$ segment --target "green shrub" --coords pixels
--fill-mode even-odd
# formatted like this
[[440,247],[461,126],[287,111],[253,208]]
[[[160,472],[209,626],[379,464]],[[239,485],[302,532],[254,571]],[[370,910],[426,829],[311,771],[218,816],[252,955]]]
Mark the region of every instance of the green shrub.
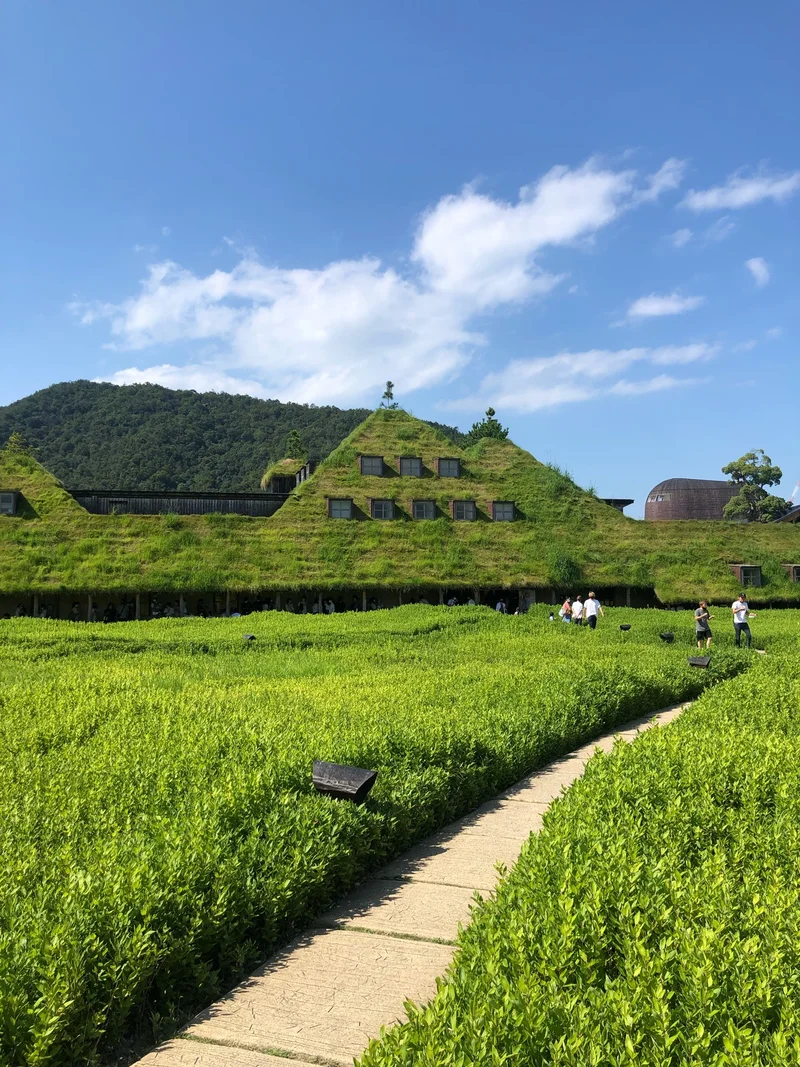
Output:
[[[263,956],[376,866],[532,770],[613,725],[697,693],[750,662],[744,654],[717,652],[711,672],[691,671],[682,646],[663,647],[655,635],[665,613],[641,612],[630,635],[620,635],[613,611],[596,633],[549,623],[544,609],[516,619],[486,609],[411,608],[331,617],[272,613],[227,620],[174,619],[110,626],[19,619],[1,622],[0,715],[0,1064],[93,1064],[114,1051],[121,1037],[158,1020],[181,1018],[213,999]],[[317,795],[309,778],[314,757],[377,768],[380,776],[369,801],[358,809]]]

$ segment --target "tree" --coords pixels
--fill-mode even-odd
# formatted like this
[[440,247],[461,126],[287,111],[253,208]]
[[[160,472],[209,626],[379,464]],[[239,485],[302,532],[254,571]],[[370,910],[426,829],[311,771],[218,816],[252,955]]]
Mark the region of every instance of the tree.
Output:
[[292,428],[286,437],[285,454],[286,458],[290,458],[300,460],[306,460],[308,454],[307,450],[304,446],[300,433],[296,428]]
[[789,510],[790,504],[781,498],[768,493],[765,487],[778,484],[783,477],[782,470],[771,462],[771,458],[765,454],[764,449],[756,449],[745,454],[722,468],[722,473],[728,475],[731,482],[739,486],[739,492],[726,504],[723,514],[726,519],[754,522],[769,522],[779,518]]
[[498,420],[494,417],[496,413],[493,408],[489,407],[486,411],[484,420],[475,423],[467,434],[466,437],[468,443],[473,444],[484,438],[488,438],[498,440],[505,440],[508,435],[508,428],[504,428]]
[[31,454],[31,449],[23,435],[17,431],[13,431],[10,435],[4,448],[10,452],[16,453]]
[[398,408],[399,406],[394,400],[393,392],[394,388],[394,383],[390,381],[387,381],[385,390],[382,396],[380,406],[381,408],[393,410]]

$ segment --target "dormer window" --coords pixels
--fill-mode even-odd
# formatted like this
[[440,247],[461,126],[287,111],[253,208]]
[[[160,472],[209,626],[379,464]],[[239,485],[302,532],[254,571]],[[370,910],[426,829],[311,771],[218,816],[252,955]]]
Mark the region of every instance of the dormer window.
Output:
[[431,500],[414,500],[412,513],[415,520],[435,520],[436,512],[435,502]]
[[461,470],[460,465],[460,460],[455,458],[439,458],[437,461],[437,470],[440,477],[447,477],[456,478],[460,477]]
[[400,459],[400,475],[410,477],[422,477],[422,459],[418,457],[412,457],[402,456]]
[[477,517],[477,510],[475,501],[467,500],[458,500],[452,502],[452,515],[454,520],[459,521],[474,521]]
[[16,514],[17,500],[18,495],[16,491],[2,491],[0,494],[0,515],[8,515],[12,516]]
[[353,519],[353,503],[352,499],[335,498],[328,498],[328,514],[331,519]]
[[494,501],[492,504],[492,512],[494,521],[501,522],[513,522],[516,516],[516,511],[514,502],[502,501]]
[[382,456],[376,456],[362,455],[360,458],[361,475],[382,477],[384,473],[384,462]]
[[389,520],[395,518],[394,503],[392,500],[371,500],[371,515],[373,519],[380,520]]

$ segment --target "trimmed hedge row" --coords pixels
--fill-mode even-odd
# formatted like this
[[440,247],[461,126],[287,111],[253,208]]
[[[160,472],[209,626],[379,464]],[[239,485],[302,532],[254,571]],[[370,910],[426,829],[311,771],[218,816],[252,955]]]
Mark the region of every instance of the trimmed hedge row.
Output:
[[[93,1064],[128,1036],[161,1037],[168,1023],[211,1001],[268,950],[279,944],[372,868],[530,771],[614,724],[696,694],[749,662],[742,656],[717,657],[712,672],[690,670],[684,650],[662,646],[646,629],[623,636],[611,619],[595,633],[548,622],[546,616],[507,619],[485,609],[414,608],[337,618],[270,615],[234,620],[175,620],[110,627],[24,620],[1,623],[6,655],[0,670],[0,1064]],[[358,809],[314,794],[309,774],[314,757],[378,768],[379,781],[368,803]]]
[[[800,669],[793,658],[758,659],[753,670],[708,692],[675,723],[592,759],[584,775],[548,811],[542,832],[529,840],[519,861],[490,901],[478,905],[448,974],[430,1005],[410,1008],[409,1020],[372,1044],[360,1061],[361,1067],[533,1064],[584,1065],[785,1064],[800,1062]],[[784,617],[788,640],[796,641],[796,612]]]

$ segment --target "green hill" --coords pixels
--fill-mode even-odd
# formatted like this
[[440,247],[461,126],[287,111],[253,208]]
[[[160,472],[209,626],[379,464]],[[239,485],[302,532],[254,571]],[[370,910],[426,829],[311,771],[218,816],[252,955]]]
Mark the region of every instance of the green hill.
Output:
[[[370,413],[367,409],[344,409],[257,399],[247,396],[168,389],[155,385],[118,386],[106,383],[77,381],[56,384],[0,409],[0,443],[17,430],[33,446],[43,465],[70,488],[200,491],[257,491],[265,468],[283,457],[286,438],[291,429],[298,429],[311,459],[319,462]],[[455,428],[441,427],[454,438],[461,436]]]
[[[0,594],[60,591],[97,593],[251,591],[471,588],[536,588],[546,595],[594,586],[600,591],[629,587],[650,598],[653,588],[663,603],[684,602],[697,597],[732,598],[739,588],[727,564],[740,561],[762,566],[764,587],[753,591],[752,602],[788,602],[800,599],[781,564],[800,562],[800,526],[714,522],[637,522],[624,516],[509,441],[484,440],[469,448],[459,447],[437,429],[399,410],[374,412],[332,452],[271,519],[254,519],[236,515],[176,516],[92,515],[82,511],[35,460],[7,449],[0,452],[0,489],[19,489],[26,499],[26,517],[0,517]],[[478,521],[452,521],[449,504],[453,500],[475,500]],[[353,520],[329,519],[327,498],[353,499]],[[370,518],[370,499],[394,500],[397,518],[383,521]],[[361,475],[358,454],[383,456],[385,477]],[[514,501],[518,521],[491,522],[492,501]],[[458,458],[463,469],[461,478],[442,478],[435,472],[438,457]],[[411,519],[413,500],[433,500],[438,517],[427,522]],[[400,455],[421,457],[423,477],[404,477],[398,472]]]

